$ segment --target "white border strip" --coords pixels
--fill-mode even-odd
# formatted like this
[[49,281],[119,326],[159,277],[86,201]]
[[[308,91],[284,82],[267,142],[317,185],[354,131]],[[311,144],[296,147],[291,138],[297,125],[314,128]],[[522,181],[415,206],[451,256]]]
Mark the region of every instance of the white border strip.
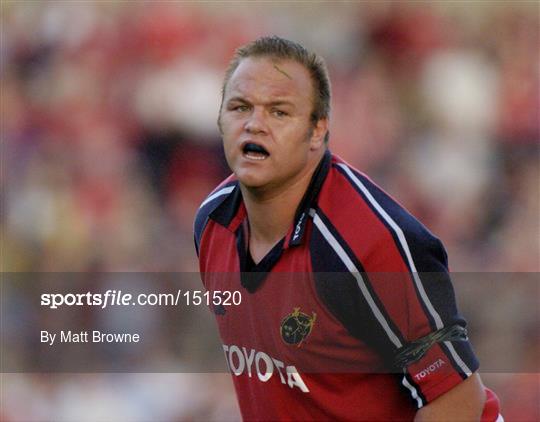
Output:
[[[435,310],[426,293],[419,277],[407,242],[403,232],[401,229],[379,204],[360,180],[354,174],[348,166],[342,163],[337,163],[347,174],[351,179],[364,194],[371,204],[395,232],[404,251],[416,286],[424,303],[435,322],[437,329],[443,328],[443,324],[439,314]],[[450,341],[443,342],[448,348],[452,356],[463,371],[469,377],[472,373],[471,371],[459,356]]]
[[424,404],[422,400],[419,396],[417,391],[416,388],[409,383],[405,376],[403,376],[402,381],[402,385],[409,389],[414,400],[415,399],[416,400],[418,405],[418,409],[422,408]]
[[349,257],[345,251],[328,229],[322,220],[316,213],[314,209],[310,209],[310,214],[313,218],[314,223],[345,265],[355,278],[360,289],[373,313],[394,345],[399,348],[402,347],[402,343],[392,330],[374,301],[361,276],[359,271]]
[[203,201],[199,208],[199,209],[216,198],[220,196],[225,195],[230,193],[234,190],[235,186],[230,186],[222,189],[218,191],[211,195]]

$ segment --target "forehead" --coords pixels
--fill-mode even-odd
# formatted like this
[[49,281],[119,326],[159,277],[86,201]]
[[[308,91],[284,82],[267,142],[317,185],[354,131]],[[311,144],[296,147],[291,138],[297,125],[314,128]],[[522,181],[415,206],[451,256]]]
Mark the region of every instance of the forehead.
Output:
[[252,101],[274,101],[278,98],[296,103],[306,102],[311,105],[313,94],[313,86],[310,74],[304,66],[292,60],[280,60],[267,57],[250,57],[242,60],[231,76],[226,86],[225,93],[225,99],[240,96]]

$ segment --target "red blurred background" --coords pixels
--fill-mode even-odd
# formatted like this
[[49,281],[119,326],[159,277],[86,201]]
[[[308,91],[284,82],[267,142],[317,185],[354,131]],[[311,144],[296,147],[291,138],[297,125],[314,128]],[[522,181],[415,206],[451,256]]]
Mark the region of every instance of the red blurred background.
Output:
[[[410,2],[314,3],[55,2],[4,1],[1,5],[1,123],[2,151],[0,180],[3,202],[1,221],[3,271],[32,272],[85,272],[89,271],[176,272],[198,271],[192,240],[192,220],[200,202],[227,173],[216,125],[222,75],[235,48],[261,35],[278,34],[301,42],[326,57],[333,86],[330,148],[385,188],[445,242],[454,272],[539,272],[539,18],[537,2]],[[233,419],[238,417],[228,374],[96,375],[3,375],[2,420],[170,420]],[[506,420],[538,420],[539,374],[485,374],[500,395]],[[537,347],[538,330],[524,341]],[[510,288],[497,296],[501,304],[511,295]]]

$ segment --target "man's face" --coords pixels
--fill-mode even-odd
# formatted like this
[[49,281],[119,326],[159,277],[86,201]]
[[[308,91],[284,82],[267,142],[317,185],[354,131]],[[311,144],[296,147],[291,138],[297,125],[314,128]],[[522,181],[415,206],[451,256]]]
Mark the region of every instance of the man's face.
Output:
[[232,75],[226,86],[220,117],[220,121],[225,153],[228,164],[244,187],[262,191],[272,191],[295,183],[312,170],[311,164],[318,162],[324,144],[323,139],[326,132],[326,120],[321,120],[314,126],[310,119],[313,108],[313,85],[308,71],[299,63],[289,60],[276,61],[270,57],[244,58]]

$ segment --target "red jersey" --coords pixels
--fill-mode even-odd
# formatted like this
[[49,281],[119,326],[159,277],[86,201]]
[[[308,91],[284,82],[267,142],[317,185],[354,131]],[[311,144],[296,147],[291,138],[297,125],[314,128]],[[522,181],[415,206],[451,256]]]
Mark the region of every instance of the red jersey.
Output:
[[[417,410],[457,385],[478,369],[478,362],[464,333],[465,321],[458,313],[447,267],[447,257],[441,242],[411,215],[365,176],[328,151],[316,170],[287,235],[257,265],[251,260],[248,250],[248,221],[238,183],[232,176],[224,182],[201,204],[195,223],[195,240],[204,285],[209,292],[238,291],[242,295],[239,305],[213,307],[229,368],[232,373],[242,415],[249,420],[412,420]],[[497,398],[490,392],[484,415],[494,421],[499,412]],[[452,336],[452,330],[462,332],[461,337]]]

